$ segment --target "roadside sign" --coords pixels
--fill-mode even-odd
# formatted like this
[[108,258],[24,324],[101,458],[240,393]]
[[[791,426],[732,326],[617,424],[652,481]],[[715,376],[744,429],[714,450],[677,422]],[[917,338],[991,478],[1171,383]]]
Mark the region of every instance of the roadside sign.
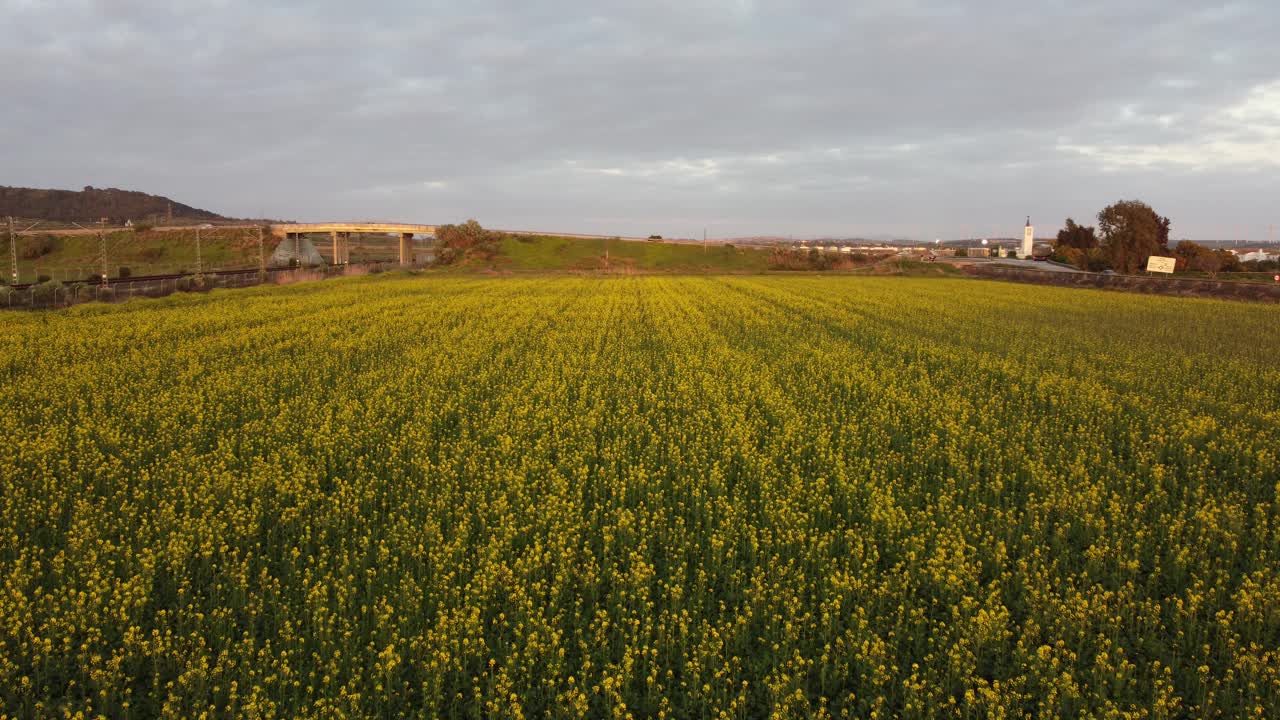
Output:
[[1155,272],[1171,274],[1174,273],[1176,266],[1176,259],[1171,257],[1155,256],[1154,255],[1149,257],[1146,270],[1149,272]]

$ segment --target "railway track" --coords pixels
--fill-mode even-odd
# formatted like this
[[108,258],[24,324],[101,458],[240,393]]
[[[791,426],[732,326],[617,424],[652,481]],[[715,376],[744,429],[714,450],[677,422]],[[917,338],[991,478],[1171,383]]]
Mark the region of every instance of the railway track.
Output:
[[[140,275],[121,278],[108,278],[107,282],[108,286],[120,285],[134,283],[157,282],[167,280],[178,280],[184,278],[195,277],[197,273],[187,272],[183,273],[144,275]],[[238,269],[234,270],[215,270],[201,273],[206,276],[212,276],[223,277],[245,275],[255,275],[259,273],[259,269]],[[84,279],[83,280],[65,281],[62,285],[101,285],[101,280]],[[15,290],[31,289],[39,283],[21,283],[9,286]],[[278,267],[268,267],[267,272],[290,270],[296,268]]]

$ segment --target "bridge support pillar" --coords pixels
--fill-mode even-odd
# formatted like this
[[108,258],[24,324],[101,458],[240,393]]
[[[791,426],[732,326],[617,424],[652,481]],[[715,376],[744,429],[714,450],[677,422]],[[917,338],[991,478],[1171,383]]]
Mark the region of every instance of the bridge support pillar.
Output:
[[332,259],[331,263],[334,265],[338,265],[342,264],[339,238],[339,234],[336,230],[330,232],[332,248]]
[[412,253],[413,233],[402,233],[400,237],[399,254],[399,265],[404,266],[409,264],[413,261]]
[[351,232],[340,232],[339,235],[341,251],[341,261],[344,265],[350,263],[350,242]]

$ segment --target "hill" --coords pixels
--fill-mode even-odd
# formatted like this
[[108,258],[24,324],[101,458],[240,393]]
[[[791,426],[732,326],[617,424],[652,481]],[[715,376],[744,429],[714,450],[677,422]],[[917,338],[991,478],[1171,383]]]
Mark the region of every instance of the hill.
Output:
[[10,216],[27,219],[63,222],[96,222],[105,217],[111,224],[122,224],[126,221],[157,223],[180,219],[207,222],[228,220],[221,215],[174,201],[166,197],[135,191],[112,188],[101,189],[87,186],[81,191],[0,186],[0,216]]

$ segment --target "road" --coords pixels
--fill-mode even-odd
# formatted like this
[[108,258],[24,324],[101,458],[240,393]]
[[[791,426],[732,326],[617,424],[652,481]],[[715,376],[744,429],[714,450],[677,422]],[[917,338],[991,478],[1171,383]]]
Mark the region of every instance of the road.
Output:
[[1073,273],[1081,273],[1085,271],[1051,262],[1009,258],[939,258],[938,260],[953,263],[985,264],[1046,272]]

